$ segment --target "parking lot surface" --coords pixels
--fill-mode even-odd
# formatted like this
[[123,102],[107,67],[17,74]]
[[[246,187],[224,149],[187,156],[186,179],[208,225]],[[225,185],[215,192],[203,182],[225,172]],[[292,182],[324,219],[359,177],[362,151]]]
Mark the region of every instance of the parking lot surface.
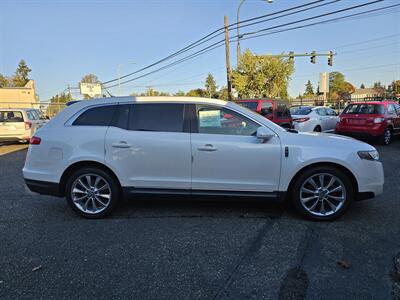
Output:
[[355,203],[347,214],[337,221],[329,223],[311,222],[298,217],[283,204],[250,203],[245,199],[239,202],[176,200],[155,197],[124,202],[110,218],[99,220],[85,220],[74,214],[63,199],[33,194],[25,188],[21,172],[26,154],[24,150],[0,156],[0,231],[1,235],[0,260],[0,298],[79,298],[226,299],[252,298],[257,299],[295,299],[299,298],[350,299],[391,299],[394,280],[394,258],[400,251],[400,140],[389,146],[378,147],[385,168],[385,181],[384,194],[375,199]]

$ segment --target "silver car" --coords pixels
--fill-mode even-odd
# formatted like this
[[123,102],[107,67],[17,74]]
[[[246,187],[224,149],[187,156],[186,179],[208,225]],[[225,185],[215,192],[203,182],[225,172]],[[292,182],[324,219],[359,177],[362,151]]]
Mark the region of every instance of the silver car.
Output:
[[0,141],[16,141],[27,142],[37,129],[43,126],[46,122],[40,115],[38,110],[31,108],[5,109],[0,108]]

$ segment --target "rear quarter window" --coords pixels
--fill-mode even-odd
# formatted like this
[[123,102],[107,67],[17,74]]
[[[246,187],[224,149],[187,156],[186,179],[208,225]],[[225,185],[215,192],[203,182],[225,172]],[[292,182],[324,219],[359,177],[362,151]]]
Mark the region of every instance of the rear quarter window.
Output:
[[114,111],[116,107],[116,105],[105,105],[107,106],[103,106],[91,108],[85,111],[74,121],[72,125],[75,126],[109,126],[113,117]]

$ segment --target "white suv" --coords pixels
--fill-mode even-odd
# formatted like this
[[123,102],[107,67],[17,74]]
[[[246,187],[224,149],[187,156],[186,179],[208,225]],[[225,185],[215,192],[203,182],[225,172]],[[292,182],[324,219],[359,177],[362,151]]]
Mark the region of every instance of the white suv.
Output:
[[384,180],[383,169],[376,149],[368,144],[346,137],[317,133],[298,133],[294,130],[286,130],[255,113],[234,103],[211,99],[181,97],[119,97],[77,102],[66,108],[32,137],[23,172],[26,183],[31,191],[65,197],[73,210],[86,218],[98,218],[109,214],[122,196],[130,197],[138,194],[149,193],[262,197],[267,201],[276,198],[292,202],[299,212],[312,219],[331,220],[343,214],[353,200],[371,198],[382,193]]
[[5,109],[0,108],[0,141],[18,141],[27,142],[37,129],[43,126],[45,122],[41,116],[39,111],[35,109],[31,108]]

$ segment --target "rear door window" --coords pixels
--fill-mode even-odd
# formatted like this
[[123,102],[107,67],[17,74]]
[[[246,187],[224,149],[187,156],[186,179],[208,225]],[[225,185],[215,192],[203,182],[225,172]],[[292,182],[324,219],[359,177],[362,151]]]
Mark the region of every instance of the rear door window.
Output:
[[109,126],[111,122],[116,105],[108,105],[106,106],[102,106],[91,108],[82,113],[73,123],[74,126]]
[[135,131],[143,131],[166,132],[184,132],[184,104],[176,103],[136,103],[131,106],[129,114],[129,120],[128,129]]
[[326,116],[327,114],[326,110],[323,108],[319,108],[316,110],[318,115],[322,116]]
[[114,113],[113,118],[110,125],[111,126],[117,127],[123,129],[127,129],[128,127],[128,120],[129,116],[130,108],[132,105],[128,104],[124,105],[118,105],[115,110]]
[[13,122],[24,122],[23,116],[21,111],[0,111],[0,122],[10,123]]

